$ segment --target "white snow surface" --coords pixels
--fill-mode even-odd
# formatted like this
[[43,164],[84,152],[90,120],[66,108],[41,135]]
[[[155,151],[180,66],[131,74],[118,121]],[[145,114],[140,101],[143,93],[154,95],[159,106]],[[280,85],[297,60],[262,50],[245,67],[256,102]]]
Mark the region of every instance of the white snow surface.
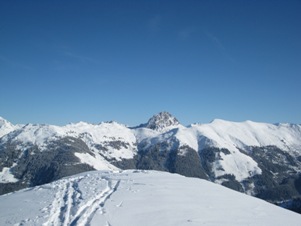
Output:
[[65,133],[69,135],[69,136],[73,136],[77,138],[81,138],[89,147],[89,148],[98,152],[98,150],[93,146],[96,144],[106,144],[111,142],[118,141],[128,144],[127,148],[122,146],[118,149],[109,146],[105,146],[109,149],[107,151],[102,153],[109,158],[114,158],[118,160],[122,159],[126,159],[133,158],[137,151],[135,144],[136,144],[136,138],[132,131],[124,125],[120,124],[116,122],[109,122],[111,123],[104,122],[97,125],[82,122],[75,124],[70,124],[63,127]]
[[3,167],[2,171],[0,173],[0,183],[14,183],[18,181],[18,179],[14,177],[14,176],[10,171],[11,168],[15,166],[15,164],[13,164],[12,167],[8,168],[10,167]]
[[300,225],[301,215],[295,213],[260,200],[234,191],[201,179],[189,178],[164,172],[148,171],[100,171],[88,172],[62,179],[52,183],[0,196],[0,225],[5,226],[16,225],[28,226],[41,225],[46,226],[50,225],[55,226],[67,225],[80,226],[89,225],[94,226],[122,226],[126,225],[135,226],[149,226],[162,225],[166,226],[183,225],[238,226],[245,225],[264,226],[268,225],[279,226],[287,225],[294,226]]
[[301,152],[301,136],[300,138],[301,130],[301,125],[293,124],[276,124],[261,123],[249,121],[241,122],[233,122],[217,119],[208,124],[194,124],[190,127],[198,132],[201,137],[202,135],[213,142],[207,144],[215,147],[224,148],[235,151],[238,147],[243,149],[248,146],[258,146],[256,147],[264,146],[273,145],[288,151],[292,148],[294,148]]
[[79,158],[81,162],[81,163],[85,163],[93,167],[94,169],[99,170],[118,170],[118,168],[114,166],[107,161],[100,155],[96,153],[93,154],[96,156],[91,156],[90,154],[86,153],[75,153],[75,156]]
[[[78,157],[82,163],[88,164],[98,170],[113,170],[117,168],[108,162],[103,156],[109,159],[115,159],[117,160],[133,158],[137,151],[136,142],[136,138],[134,134],[130,129],[123,125],[113,122],[108,123],[104,122],[99,124],[91,124],[84,122],[75,123],[60,127],[60,126],[40,124],[28,124],[20,128],[17,126],[15,127],[10,123],[6,121],[6,125],[12,125],[10,131],[6,130],[0,130],[7,135],[2,137],[2,143],[6,142],[9,138],[12,142],[16,142],[21,150],[25,150],[30,146],[35,145],[39,147],[40,151],[43,151],[47,149],[47,145],[52,141],[68,136],[80,139],[85,142],[94,155],[93,156],[87,153],[75,153],[76,157]],[[122,144],[118,147],[109,144],[117,141]],[[99,150],[95,146],[100,145],[107,149]],[[2,172],[3,175],[8,175],[9,170],[7,170]]]
[[5,135],[17,129],[22,127],[24,125],[14,125],[6,120],[4,118],[0,117],[0,138]]
[[[198,142],[198,150],[200,151],[207,147],[227,148],[230,151],[231,155],[226,155],[222,154],[222,159],[215,162],[214,167],[215,176],[221,176],[225,174],[233,174],[239,182],[250,176],[261,173],[261,170],[253,159],[239,151],[239,149],[247,151],[250,146],[255,146],[259,147],[273,145],[278,147],[282,150],[296,152],[300,154],[301,150],[301,125],[283,124],[279,124],[277,125],[265,123],[259,123],[250,121],[240,122],[233,122],[217,119],[208,124],[194,124],[189,127],[196,135]],[[191,147],[195,147],[195,141],[188,144]]]
[[88,146],[92,150],[98,152],[94,145],[101,144],[105,144],[111,142],[118,141],[126,143],[129,146],[125,147],[123,146],[119,149],[110,148],[108,145],[108,151],[103,154],[110,158],[121,159],[132,158],[137,151],[135,146],[136,140],[135,136],[130,129],[123,125],[119,124],[115,122],[109,123],[101,123],[97,125],[83,122],[73,124],[69,124],[61,127],[59,126],[39,124],[28,124],[20,129],[12,130],[10,134],[9,132],[6,137],[2,137],[4,142],[11,138],[13,142],[14,141],[21,143],[25,145],[37,145],[41,150],[45,150],[49,142],[68,136],[82,139]]

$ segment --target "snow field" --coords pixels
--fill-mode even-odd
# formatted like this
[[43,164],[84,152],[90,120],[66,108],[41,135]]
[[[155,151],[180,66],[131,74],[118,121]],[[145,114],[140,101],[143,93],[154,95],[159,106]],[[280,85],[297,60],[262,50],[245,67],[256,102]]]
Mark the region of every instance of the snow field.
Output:
[[11,174],[10,169],[16,165],[14,163],[11,168],[6,167],[3,167],[2,171],[0,173],[0,183],[13,183],[18,182],[18,178],[17,180],[12,173]]
[[101,171],[89,172],[62,179],[52,183],[0,196],[0,225],[51,225],[55,226],[66,225],[81,226],[85,225],[98,226],[106,225],[119,226],[129,225],[134,226],[167,225],[227,225],[231,226],[252,225],[256,226],[261,225],[300,225],[301,215],[292,212],[273,205],[261,200],[239,193],[207,181],[194,178],[187,178],[179,175],[162,172],[130,170],[126,171]]

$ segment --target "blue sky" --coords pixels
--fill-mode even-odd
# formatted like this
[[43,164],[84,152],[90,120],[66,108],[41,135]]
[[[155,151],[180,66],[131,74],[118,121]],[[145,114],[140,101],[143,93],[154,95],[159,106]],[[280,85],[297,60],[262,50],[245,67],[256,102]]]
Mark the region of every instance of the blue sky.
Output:
[[301,0],[276,1],[258,0],[202,1],[193,0],[185,1],[123,1],[14,1],[2,0],[0,7],[0,115],[14,123],[44,123],[61,125],[82,120],[94,123],[102,121],[113,120],[130,125],[136,125],[144,122],[155,113],[165,110],[171,112],[185,125],[196,122],[205,123],[217,118],[234,121],[251,120],[265,122],[282,122],[301,123]]

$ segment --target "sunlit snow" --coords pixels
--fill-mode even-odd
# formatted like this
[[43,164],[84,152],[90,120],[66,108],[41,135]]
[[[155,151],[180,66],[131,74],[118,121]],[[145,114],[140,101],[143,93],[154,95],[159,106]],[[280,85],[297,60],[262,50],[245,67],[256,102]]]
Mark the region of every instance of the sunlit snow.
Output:
[[[18,181],[18,179],[14,177],[14,175],[10,172],[10,168],[6,167],[3,167],[2,171],[0,173],[0,183],[14,183]],[[16,165],[14,164],[11,166],[13,167]]]
[[0,196],[0,225],[4,226],[13,225],[42,225],[46,226],[51,225],[55,226],[66,225],[80,226],[87,225],[104,226],[108,225],[121,226],[127,225],[134,226],[147,226],[162,225],[166,226],[183,225],[209,225],[214,226],[227,225],[231,226],[252,225],[266,225],[281,226],[286,225],[295,226],[300,225],[301,215],[292,212],[252,197],[242,194],[204,180],[193,178],[188,178],[178,175],[152,171],[96,171],[77,175],[48,184]]

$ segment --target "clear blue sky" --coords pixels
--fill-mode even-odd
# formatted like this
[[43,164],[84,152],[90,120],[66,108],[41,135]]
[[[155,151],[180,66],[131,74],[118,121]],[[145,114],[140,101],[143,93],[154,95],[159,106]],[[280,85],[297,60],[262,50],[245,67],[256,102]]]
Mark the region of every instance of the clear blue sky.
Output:
[[186,125],[194,122],[205,123],[217,118],[234,121],[249,120],[267,122],[282,122],[301,123],[301,0],[295,0],[239,0],[227,1],[175,0],[127,1],[123,0],[91,1],[19,1],[1,0],[0,5],[0,115],[14,123],[44,123],[61,125],[82,120],[94,123],[102,121],[113,120],[130,125],[136,125],[144,122],[155,113],[165,110],[170,112]]

